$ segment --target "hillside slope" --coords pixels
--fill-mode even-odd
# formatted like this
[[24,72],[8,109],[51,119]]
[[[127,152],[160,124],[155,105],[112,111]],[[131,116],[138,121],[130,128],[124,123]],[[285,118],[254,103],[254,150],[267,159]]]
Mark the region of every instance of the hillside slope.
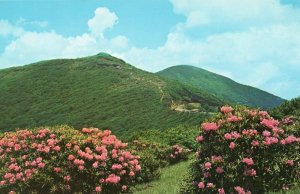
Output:
[[284,100],[281,98],[261,90],[253,87],[240,84],[226,77],[207,71],[203,69],[192,66],[184,65],[177,66],[171,67],[157,73],[159,75],[179,81],[185,83],[203,90],[209,93],[215,94],[217,96],[231,103],[241,104],[256,107],[268,108],[272,108],[281,104]]
[[[117,132],[129,130],[156,128],[167,128],[175,126],[179,124],[187,124],[194,125],[199,123],[205,112],[214,110],[223,103],[222,101],[211,95],[189,86],[184,85],[178,82],[167,79],[157,75],[140,70],[128,64],[122,60],[104,53],[100,53],[97,55],[83,58],[73,59],[61,59],[44,61],[24,66],[0,70],[0,130],[18,128],[63,124],[71,125],[77,128],[88,126],[90,127],[109,128]],[[197,103],[198,112],[192,113],[183,111],[179,112],[171,109],[172,104],[188,104],[191,103]]]

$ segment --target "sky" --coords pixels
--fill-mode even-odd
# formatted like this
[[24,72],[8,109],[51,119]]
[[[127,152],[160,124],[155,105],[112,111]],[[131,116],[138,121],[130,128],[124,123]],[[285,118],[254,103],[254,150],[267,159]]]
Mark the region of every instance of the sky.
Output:
[[156,72],[171,66],[183,64],[194,65],[228,77],[240,83],[257,87],[284,98],[289,99],[300,96],[300,1],[296,0],[158,0],[0,0],[0,69],[27,64],[42,60],[57,58],[74,58],[92,55],[102,52],[107,52],[114,56],[119,57],[138,68],[152,72]]

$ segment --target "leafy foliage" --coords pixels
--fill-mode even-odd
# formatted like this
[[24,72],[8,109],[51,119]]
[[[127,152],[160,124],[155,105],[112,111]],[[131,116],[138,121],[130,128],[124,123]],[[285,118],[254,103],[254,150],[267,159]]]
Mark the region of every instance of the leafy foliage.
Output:
[[253,87],[248,86],[240,84],[226,77],[207,71],[203,69],[191,66],[185,65],[181,65],[177,66],[171,67],[157,73],[160,74],[159,75],[177,80],[203,90],[225,100],[226,101],[233,104],[239,104],[246,105],[254,107],[271,108],[277,106],[283,102],[283,99],[266,92]]
[[198,133],[198,127],[196,126],[179,125],[179,126],[171,128],[160,130],[156,129],[152,129],[148,130],[135,132],[131,135],[124,139],[129,142],[136,140],[144,141],[149,142],[155,142],[162,145],[166,145],[171,146],[177,144],[184,147],[189,149],[196,150],[197,148],[197,144],[195,141],[195,137]]
[[276,117],[277,118],[281,118],[285,116],[291,116],[291,115],[300,117],[300,97],[294,99],[287,101],[286,101],[279,106],[275,108],[271,111],[272,116]]

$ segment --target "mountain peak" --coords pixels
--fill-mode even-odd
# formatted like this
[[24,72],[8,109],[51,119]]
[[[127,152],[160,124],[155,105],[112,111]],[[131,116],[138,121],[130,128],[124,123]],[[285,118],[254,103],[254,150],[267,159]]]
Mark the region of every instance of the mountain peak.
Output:
[[104,52],[99,52],[99,53],[94,56],[101,57],[111,57],[113,56],[108,53]]

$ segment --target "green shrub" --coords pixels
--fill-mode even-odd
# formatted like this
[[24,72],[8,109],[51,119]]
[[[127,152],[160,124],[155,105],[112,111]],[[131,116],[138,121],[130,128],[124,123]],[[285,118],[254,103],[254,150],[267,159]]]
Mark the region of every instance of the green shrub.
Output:
[[135,153],[139,155],[140,157],[140,164],[142,168],[141,172],[140,173],[137,177],[137,181],[140,183],[147,182],[157,179],[160,177],[160,169],[168,165],[168,159],[167,161],[169,150],[168,146],[150,142],[136,140],[128,144],[130,148]]

